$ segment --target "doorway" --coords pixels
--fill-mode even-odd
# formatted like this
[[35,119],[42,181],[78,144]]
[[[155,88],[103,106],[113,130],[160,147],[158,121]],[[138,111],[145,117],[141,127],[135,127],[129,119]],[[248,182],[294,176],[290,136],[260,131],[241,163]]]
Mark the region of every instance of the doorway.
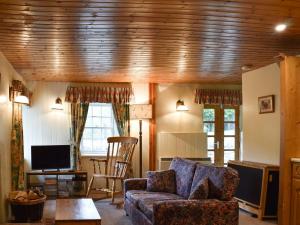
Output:
[[211,159],[213,164],[217,166],[226,166],[229,160],[239,160],[240,146],[240,140],[239,117],[240,112],[238,106],[211,105],[205,104],[203,111],[203,130],[207,135],[207,147],[208,155]]

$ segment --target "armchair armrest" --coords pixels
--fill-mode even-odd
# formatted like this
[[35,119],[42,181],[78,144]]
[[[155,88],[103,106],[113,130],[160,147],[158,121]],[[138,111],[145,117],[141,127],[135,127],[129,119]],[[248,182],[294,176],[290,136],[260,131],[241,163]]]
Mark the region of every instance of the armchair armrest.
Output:
[[153,215],[154,225],[175,225],[179,224],[200,225],[209,225],[213,224],[224,225],[238,225],[239,209],[238,204],[236,200],[224,201],[213,199],[207,199],[205,200],[176,200],[160,202],[154,203],[153,208]]
[[133,178],[131,179],[126,179],[124,182],[124,193],[125,193],[130,190],[146,190],[147,184],[147,178]]

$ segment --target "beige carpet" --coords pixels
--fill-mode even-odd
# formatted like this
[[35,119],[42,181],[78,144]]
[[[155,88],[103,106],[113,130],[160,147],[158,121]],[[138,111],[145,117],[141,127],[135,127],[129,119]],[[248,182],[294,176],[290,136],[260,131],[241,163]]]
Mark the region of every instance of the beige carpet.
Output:
[[[101,225],[132,225],[132,224],[129,219],[125,214],[124,210],[122,209],[117,209],[115,206],[111,205],[109,200],[100,200],[95,202],[95,204],[97,208],[102,219]],[[277,222],[273,220],[272,221],[268,220],[264,221],[261,221],[256,218],[253,217],[249,214],[242,211],[240,211],[239,225],[268,225],[277,224]],[[52,224],[55,213],[55,200],[48,200],[45,205],[44,212],[44,222],[48,225]]]

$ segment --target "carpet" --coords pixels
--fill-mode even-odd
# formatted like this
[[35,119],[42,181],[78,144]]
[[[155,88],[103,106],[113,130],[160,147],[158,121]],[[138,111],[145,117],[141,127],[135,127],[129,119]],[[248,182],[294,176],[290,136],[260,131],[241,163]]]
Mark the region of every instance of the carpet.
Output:
[[[101,200],[95,201],[95,205],[102,219],[101,224],[102,225],[132,225],[132,224],[129,218],[125,214],[125,212],[123,208],[116,208],[116,206],[110,204],[110,199],[103,199],[105,200]],[[247,213],[240,211],[239,224],[242,225],[272,225],[277,224],[277,220],[271,220],[261,221]],[[54,225],[54,221],[56,205],[55,200],[47,200],[44,209],[43,224],[48,225]]]
[[108,200],[100,200],[95,202],[95,205],[101,217],[102,221],[101,220],[101,225],[132,225],[132,224],[129,218],[125,214],[125,212],[123,208],[116,208],[116,206],[110,204],[110,199]]

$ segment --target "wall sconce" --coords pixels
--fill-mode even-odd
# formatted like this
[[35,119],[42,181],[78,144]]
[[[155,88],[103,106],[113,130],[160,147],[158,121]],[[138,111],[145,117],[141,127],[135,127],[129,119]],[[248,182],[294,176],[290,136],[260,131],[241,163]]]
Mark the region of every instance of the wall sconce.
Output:
[[189,110],[187,106],[185,105],[183,100],[178,100],[176,103],[176,111],[188,111]]
[[63,106],[61,98],[57,97],[55,101],[55,103],[52,107],[52,109],[59,110],[63,110]]
[[22,83],[22,82],[18,80],[14,80],[12,81],[12,85],[9,89],[9,95],[10,101],[12,101],[16,103],[24,104],[29,105],[30,103],[29,96],[30,98],[31,94],[28,90]]
[[21,95],[16,96],[14,100],[15,103],[26,104],[28,105],[29,103],[29,99],[26,95],[24,91],[23,91],[19,94]]

